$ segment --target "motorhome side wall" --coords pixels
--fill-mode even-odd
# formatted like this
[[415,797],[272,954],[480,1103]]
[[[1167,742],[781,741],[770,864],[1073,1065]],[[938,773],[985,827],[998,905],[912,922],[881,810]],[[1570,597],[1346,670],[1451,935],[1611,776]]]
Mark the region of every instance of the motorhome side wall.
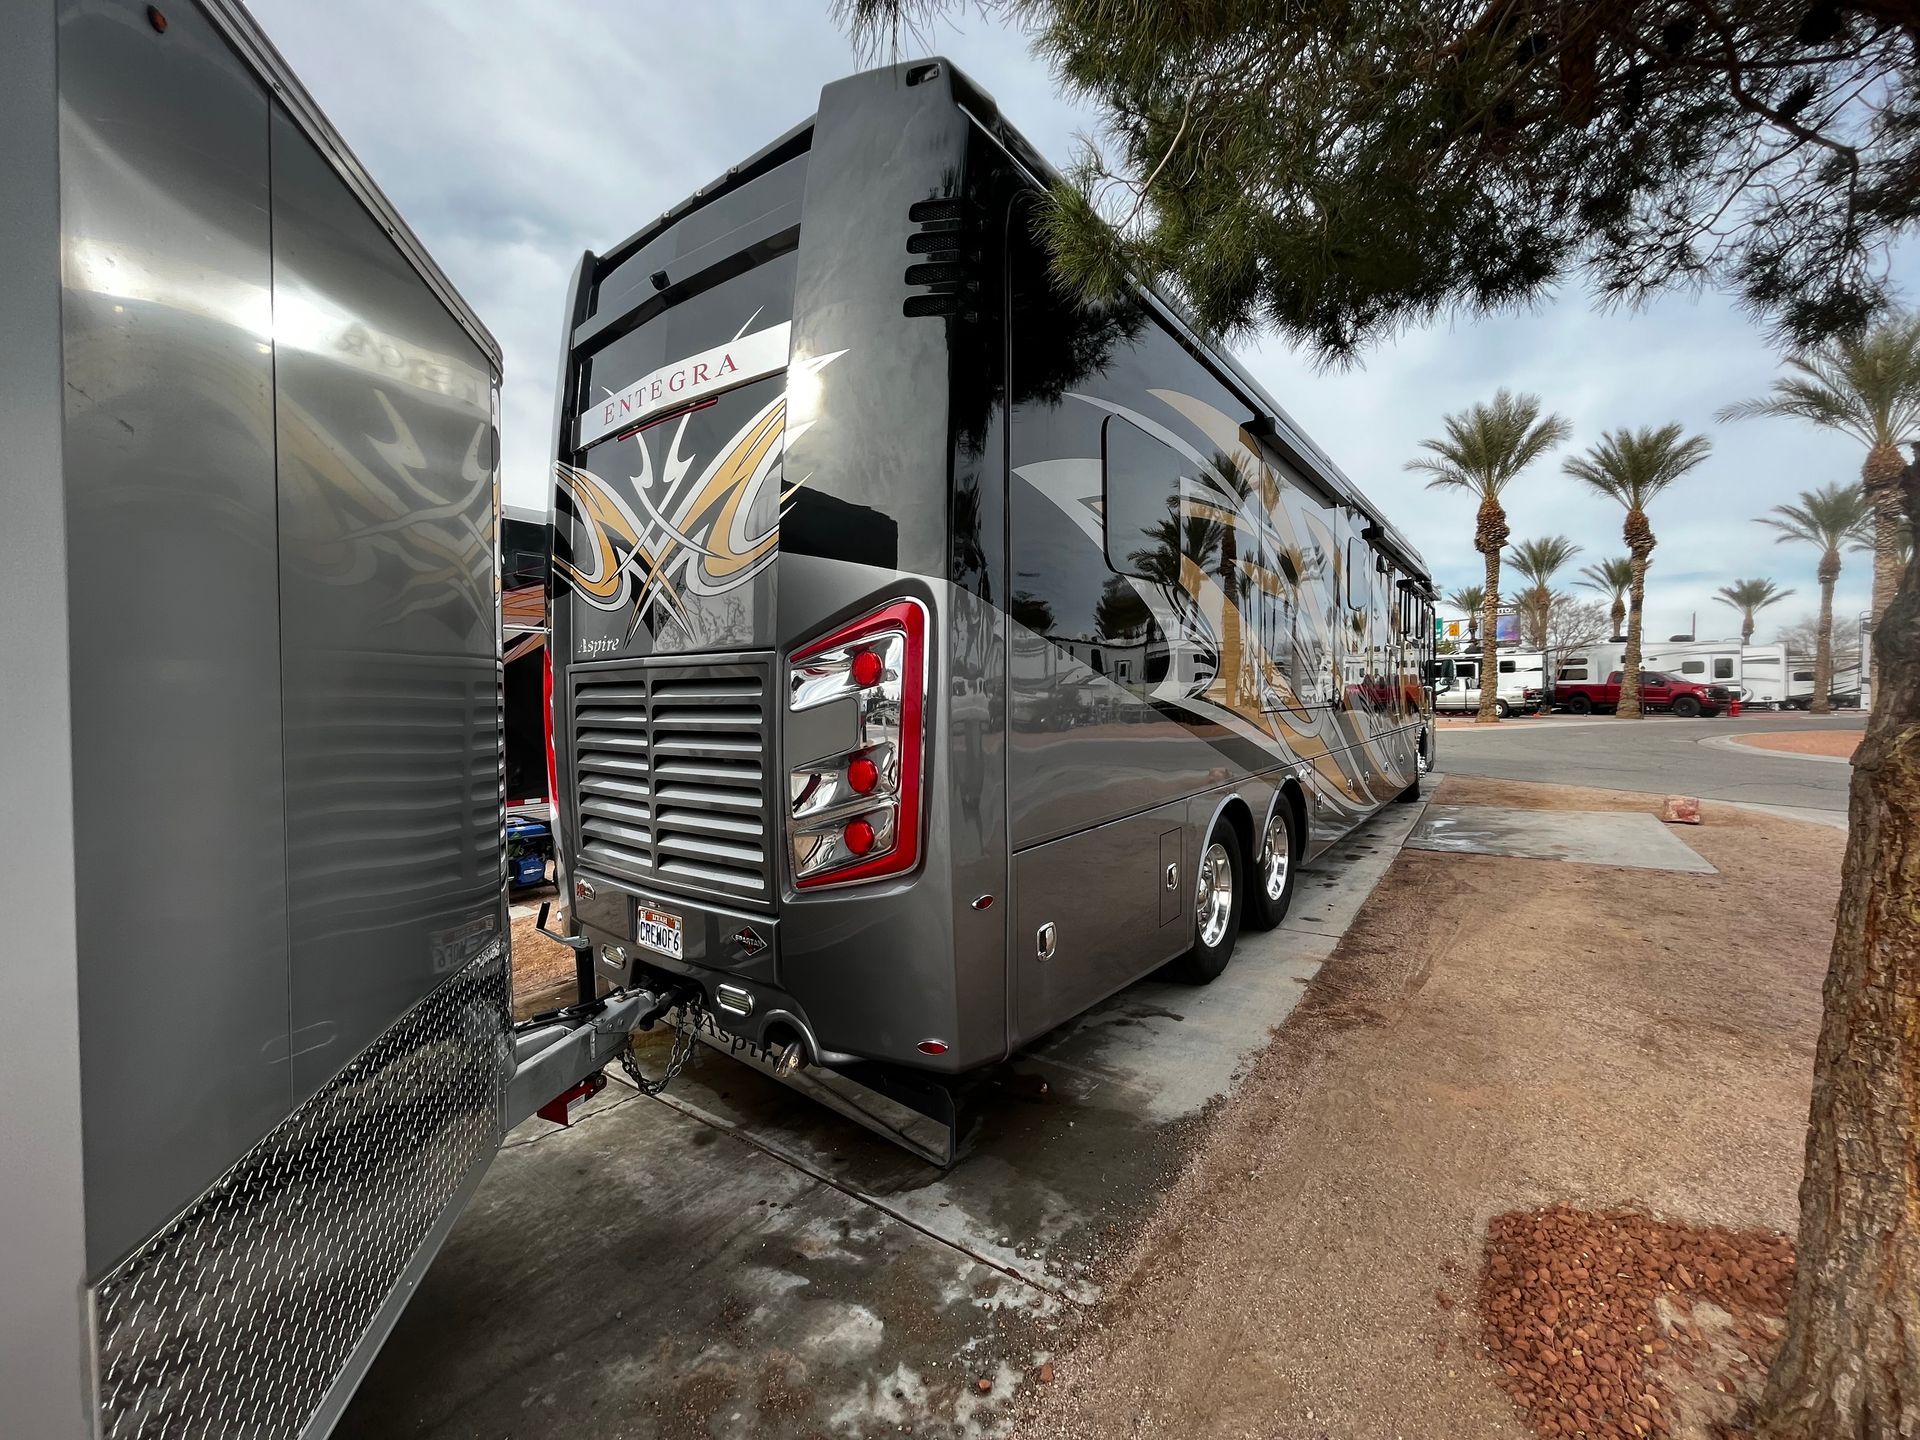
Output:
[[26,1022],[2,1063],[32,1066],[8,1088],[8,1241],[0,1292],[5,1429],[39,1437],[323,1432],[497,1144],[510,1052],[501,878],[495,402],[499,353],[244,13],[226,0],[177,0],[159,25],[135,0],[38,0],[11,12],[0,84],[17,189],[1,218],[6,482],[0,553],[22,684],[5,690],[7,833],[30,854],[33,892],[9,908]]

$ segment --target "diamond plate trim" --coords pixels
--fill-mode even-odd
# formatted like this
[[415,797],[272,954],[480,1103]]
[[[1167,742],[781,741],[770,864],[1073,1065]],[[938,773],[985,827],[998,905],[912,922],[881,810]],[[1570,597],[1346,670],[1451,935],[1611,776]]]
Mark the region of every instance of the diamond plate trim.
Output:
[[499,944],[427,996],[235,1164],[210,1190],[106,1277],[94,1290],[101,1436],[106,1440],[172,1440],[176,1437],[295,1437],[303,1431],[436,1221],[474,1170],[492,1158],[502,1137],[506,1083],[511,1071],[508,954]]

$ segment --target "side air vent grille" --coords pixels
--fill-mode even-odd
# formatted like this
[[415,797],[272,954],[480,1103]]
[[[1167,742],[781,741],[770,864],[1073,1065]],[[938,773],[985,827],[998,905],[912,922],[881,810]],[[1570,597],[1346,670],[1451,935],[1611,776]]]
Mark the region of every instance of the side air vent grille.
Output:
[[769,657],[753,656],[689,664],[679,659],[572,671],[572,704],[580,867],[633,881],[747,902],[770,903],[773,894],[772,835],[767,777],[770,773]]
[[930,230],[910,235],[907,250],[914,254],[943,253],[958,254],[963,238],[956,228],[934,231]]
[[908,296],[902,304],[905,316],[971,316],[977,308],[979,254],[975,236],[970,230],[964,201],[958,199],[918,201],[909,207],[908,216],[919,228],[907,237],[906,250],[909,255],[936,257],[907,266],[904,277],[907,285],[922,292]]

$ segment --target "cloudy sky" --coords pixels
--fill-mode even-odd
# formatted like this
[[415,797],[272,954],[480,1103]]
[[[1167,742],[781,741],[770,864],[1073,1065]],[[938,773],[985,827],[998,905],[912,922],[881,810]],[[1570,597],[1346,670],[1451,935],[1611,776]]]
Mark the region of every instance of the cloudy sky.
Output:
[[[847,40],[826,20],[827,0],[349,0],[250,0],[255,16],[504,347],[503,477],[508,503],[544,507],[564,293],[581,252],[611,246],[813,111],[821,85],[859,66]],[[1764,615],[1757,639],[1814,610],[1813,551],[1774,543],[1750,518],[1825,481],[1857,479],[1860,456],[1851,442],[1782,420],[1715,426],[1717,406],[1765,391],[1777,362],[1759,331],[1716,297],[1670,297],[1643,313],[1596,315],[1577,290],[1529,314],[1439,323],[1376,349],[1359,369],[1325,374],[1277,341],[1240,348],[1251,370],[1421,548],[1445,589],[1480,579],[1468,496],[1427,490],[1402,468],[1444,415],[1507,386],[1534,392],[1573,422],[1575,450],[1612,427],[1677,421],[1712,435],[1715,454],[1650,512],[1660,541],[1648,590],[1648,634],[1715,634],[1737,633],[1737,616],[1712,594],[1735,577],[1770,576],[1798,593]],[[1015,34],[970,16],[961,28],[943,27],[932,42],[995,96],[1004,114],[1058,164],[1096,118],[1066,102]],[[1584,548],[1576,565],[1622,552],[1619,509],[1559,475],[1557,456],[1514,484],[1507,502],[1515,538],[1564,533]],[[1836,600],[1836,616],[1853,616],[1867,603],[1867,557],[1850,556]]]

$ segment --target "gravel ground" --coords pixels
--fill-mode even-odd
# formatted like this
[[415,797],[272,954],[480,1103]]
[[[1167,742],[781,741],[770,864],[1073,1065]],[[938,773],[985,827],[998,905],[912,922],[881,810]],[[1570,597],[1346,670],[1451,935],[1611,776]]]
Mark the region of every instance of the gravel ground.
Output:
[[[1476,1310],[1490,1221],[1511,1211],[1564,1203],[1585,1210],[1640,1209],[1667,1221],[1781,1231],[1793,1224],[1811,1064],[1844,837],[1833,830],[1706,804],[1703,824],[1680,833],[1721,872],[1700,876],[1490,857],[1404,852],[1278,1037],[1210,1118],[1207,1137],[1135,1248],[1122,1282],[1054,1356],[1052,1383],[1030,1385],[1021,1430],[1030,1437],[1211,1436],[1309,1440],[1528,1435],[1484,1346]],[[1457,777],[1440,788],[1440,801],[1558,809],[1657,809],[1658,797]]]
[[1776,733],[1753,733],[1733,737],[1736,743],[1752,748],[1794,754],[1805,754],[1851,758],[1863,737],[1863,731],[1808,730]]

